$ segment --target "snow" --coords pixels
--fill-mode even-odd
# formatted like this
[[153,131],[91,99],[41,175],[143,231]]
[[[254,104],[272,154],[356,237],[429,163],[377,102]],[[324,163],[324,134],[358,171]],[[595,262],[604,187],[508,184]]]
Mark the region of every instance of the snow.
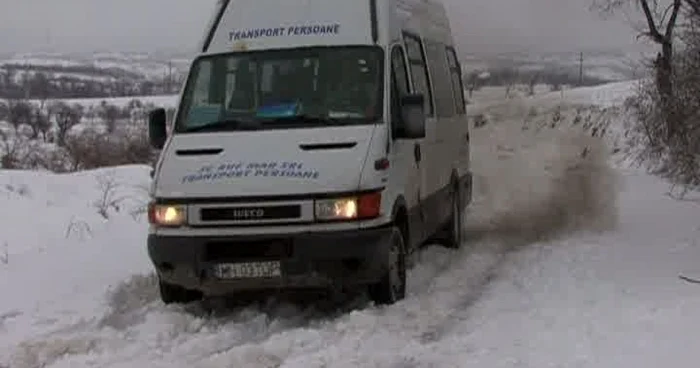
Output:
[[[62,78],[66,78],[75,79],[83,81],[91,81],[105,83],[116,82],[118,79],[114,77],[101,75],[94,75],[77,73],[59,72],[51,72],[51,77],[57,79]],[[27,77],[33,78],[39,71],[21,70],[14,73],[12,78],[14,83],[21,83]]]
[[[132,96],[124,97],[94,98],[79,98],[57,99],[52,99],[43,102],[62,102],[71,105],[77,104],[89,109],[90,108],[97,108],[104,102],[119,108],[124,108],[128,106],[131,101],[138,100],[145,105],[153,104],[155,107],[170,108],[175,108],[179,97],[178,95],[150,95],[148,96]],[[29,102],[38,105],[42,102],[38,100],[29,100]],[[0,103],[4,100],[0,99]]]
[[[64,76],[75,77],[83,80],[108,81],[114,79],[108,75],[94,75],[95,71],[83,73],[78,72],[70,73],[60,69],[68,67],[80,67],[91,68],[105,72],[109,69],[117,69],[134,74],[141,78],[149,80],[160,80],[172,73],[175,78],[179,78],[189,67],[192,55],[178,52],[172,55],[155,56],[151,55],[134,53],[99,53],[85,54],[38,53],[16,54],[6,58],[0,57],[0,73],[6,65],[19,65],[27,67],[49,67],[54,70],[43,71],[57,77]],[[23,71],[18,69],[13,76],[15,83],[20,83],[22,78],[26,74],[32,75],[36,72],[31,70]]]
[[72,60],[66,58],[56,57],[52,57],[44,58],[36,56],[24,55],[17,55],[16,57],[4,60],[2,60],[2,64],[28,65],[45,66],[57,66],[68,67],[79,66],[83,65],[82,63]]
[[[156,107],[169,108],[175,108],[180,95],[150,95],[148,96],[132,96],[124,97],[94,98],[78,98],[56,99],[51,99],[44,101],[44,104],[56,102],[61,102],[70,105],[78,104],[87,109],[92,108],[97,108],[104,102],[122,109],[127,107],[131,101],[137,100],[146,105],[152,105]],[[27,101],[35,105],[40,105],[42,101],[35,99]],[[0,103],[7,102],[0,98]]]
[[127,106],[132,100],[138,100],[145,104],[152,104],[158,107],[169,108],[173,108],[176,106],[179,95],[154,95],[152,96],[135,96],[123,97],[101,98],[87,98],[65,99],[61,99],[60,101],[70,104],[78,104],[87,108],[92,107],[97,107],[104,101],[112,105],[122,108]]
[[[700,276],[698,203],[668,198],[669,184],[627,164],[623,156],[631,153],[619,137],[625,134],[624,120],[629,118],[620,104],[630,94],[634,81],[595,87],[497,101],[504,93],[477,92],[469,114],[486,114],[489,123],[473,130],[473,156],[478,194],[466,225],[470,239],[460,251],[428,247],[409,274],[408,298],[390,307],[376,307],[360,295],[336,308],[277,300],[240,307],[214,306],[212,315],[198,305],[164,307],[159,300],[145,246],[146,226],[142,211],[149,184],[148,167],[132,166],[61,175],[35,172],[0,171],[0,205],[2,209],[0,239],[0,367],[16,368],[107,367],[500,367],[625,367],[693,366],[697,358],[691,345],[700,339],[700,287],[680,280],[678,275]],[[104,188],[112,188],[105,202],[120,199],[104,219],[97,213]],[[605,140],[589,137],[593,128],[606,129]],[[607,156],[613,148],[621,148],[614,158]]]
[[[605,107],[617,106],[622,105],[627,98],[631,97],[635,87],[638,85],[639,81],[626,81],[606,84],[605,88],[595,87],[582,87],[566,91],[566,103],[589,104]],[[556,92],[548,97],[558,94]]]

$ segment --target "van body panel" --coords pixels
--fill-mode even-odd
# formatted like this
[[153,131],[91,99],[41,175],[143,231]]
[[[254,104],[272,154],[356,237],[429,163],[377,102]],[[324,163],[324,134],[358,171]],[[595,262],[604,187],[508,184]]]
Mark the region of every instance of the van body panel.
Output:
[[[176,134],[164,153],[155,194],[157,198],[251,197],[277,195],[310,195],[328,192],[350,192],[359,190],[360,178],[370,144],[375,125],[351,126],[301,129],[183,134]],[[340,148],[326,148],[335,146]]]

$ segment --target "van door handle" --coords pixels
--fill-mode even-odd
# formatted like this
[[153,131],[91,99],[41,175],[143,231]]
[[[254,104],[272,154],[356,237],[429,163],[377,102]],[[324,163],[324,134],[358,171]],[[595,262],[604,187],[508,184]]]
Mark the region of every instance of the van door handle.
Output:
[[217,155],[224,151],[222,148],[198,148],[196,149],[185,149],[177,150],[176,153],[177,156],[200,156]]
[[415,143],[414,148],[414,156],[416,163],[421,162],[421,158],[422,158],[420,145],[419,143]]

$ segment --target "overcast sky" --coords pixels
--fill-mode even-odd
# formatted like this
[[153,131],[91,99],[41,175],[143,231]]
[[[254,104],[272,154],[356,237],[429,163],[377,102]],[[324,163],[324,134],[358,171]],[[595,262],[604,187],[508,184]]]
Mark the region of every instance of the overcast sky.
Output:
[[[125,51],[146,51],[150,49],[192,51],[200,39],[216,0],[0,0],[0,53],[49,50],[54,51],[87,51],[102,50]],[[496,52],[525,50],[552,51],[574,51],[599,47],[627,49],[634,47],[634,34],[623,21],[604,21],[587,10],[588,0],[443,0],[448,7],[454,31],[464,52]]]

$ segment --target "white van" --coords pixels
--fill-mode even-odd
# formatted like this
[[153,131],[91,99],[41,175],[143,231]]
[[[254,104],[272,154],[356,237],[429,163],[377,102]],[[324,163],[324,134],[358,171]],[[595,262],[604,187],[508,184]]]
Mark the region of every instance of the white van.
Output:
[[442,239],[452,248],[461,245],[463,212],[471,200],[470,141],[460,66],[443,4],[427,0],[221,0],[201,46],[201,54],[193,61],[169,134],[163,108],[151,112],[149,124],[150,143],[162,152],[154,169],[149,218],[148,252],[159,277],[162,300],[167,303],[187,303],[206,296],[226,295],[246,290],[271,290],[305,288],[366,287],[376,303],[393,303],[405,297],[407,268],[415,251],[429,240]]

